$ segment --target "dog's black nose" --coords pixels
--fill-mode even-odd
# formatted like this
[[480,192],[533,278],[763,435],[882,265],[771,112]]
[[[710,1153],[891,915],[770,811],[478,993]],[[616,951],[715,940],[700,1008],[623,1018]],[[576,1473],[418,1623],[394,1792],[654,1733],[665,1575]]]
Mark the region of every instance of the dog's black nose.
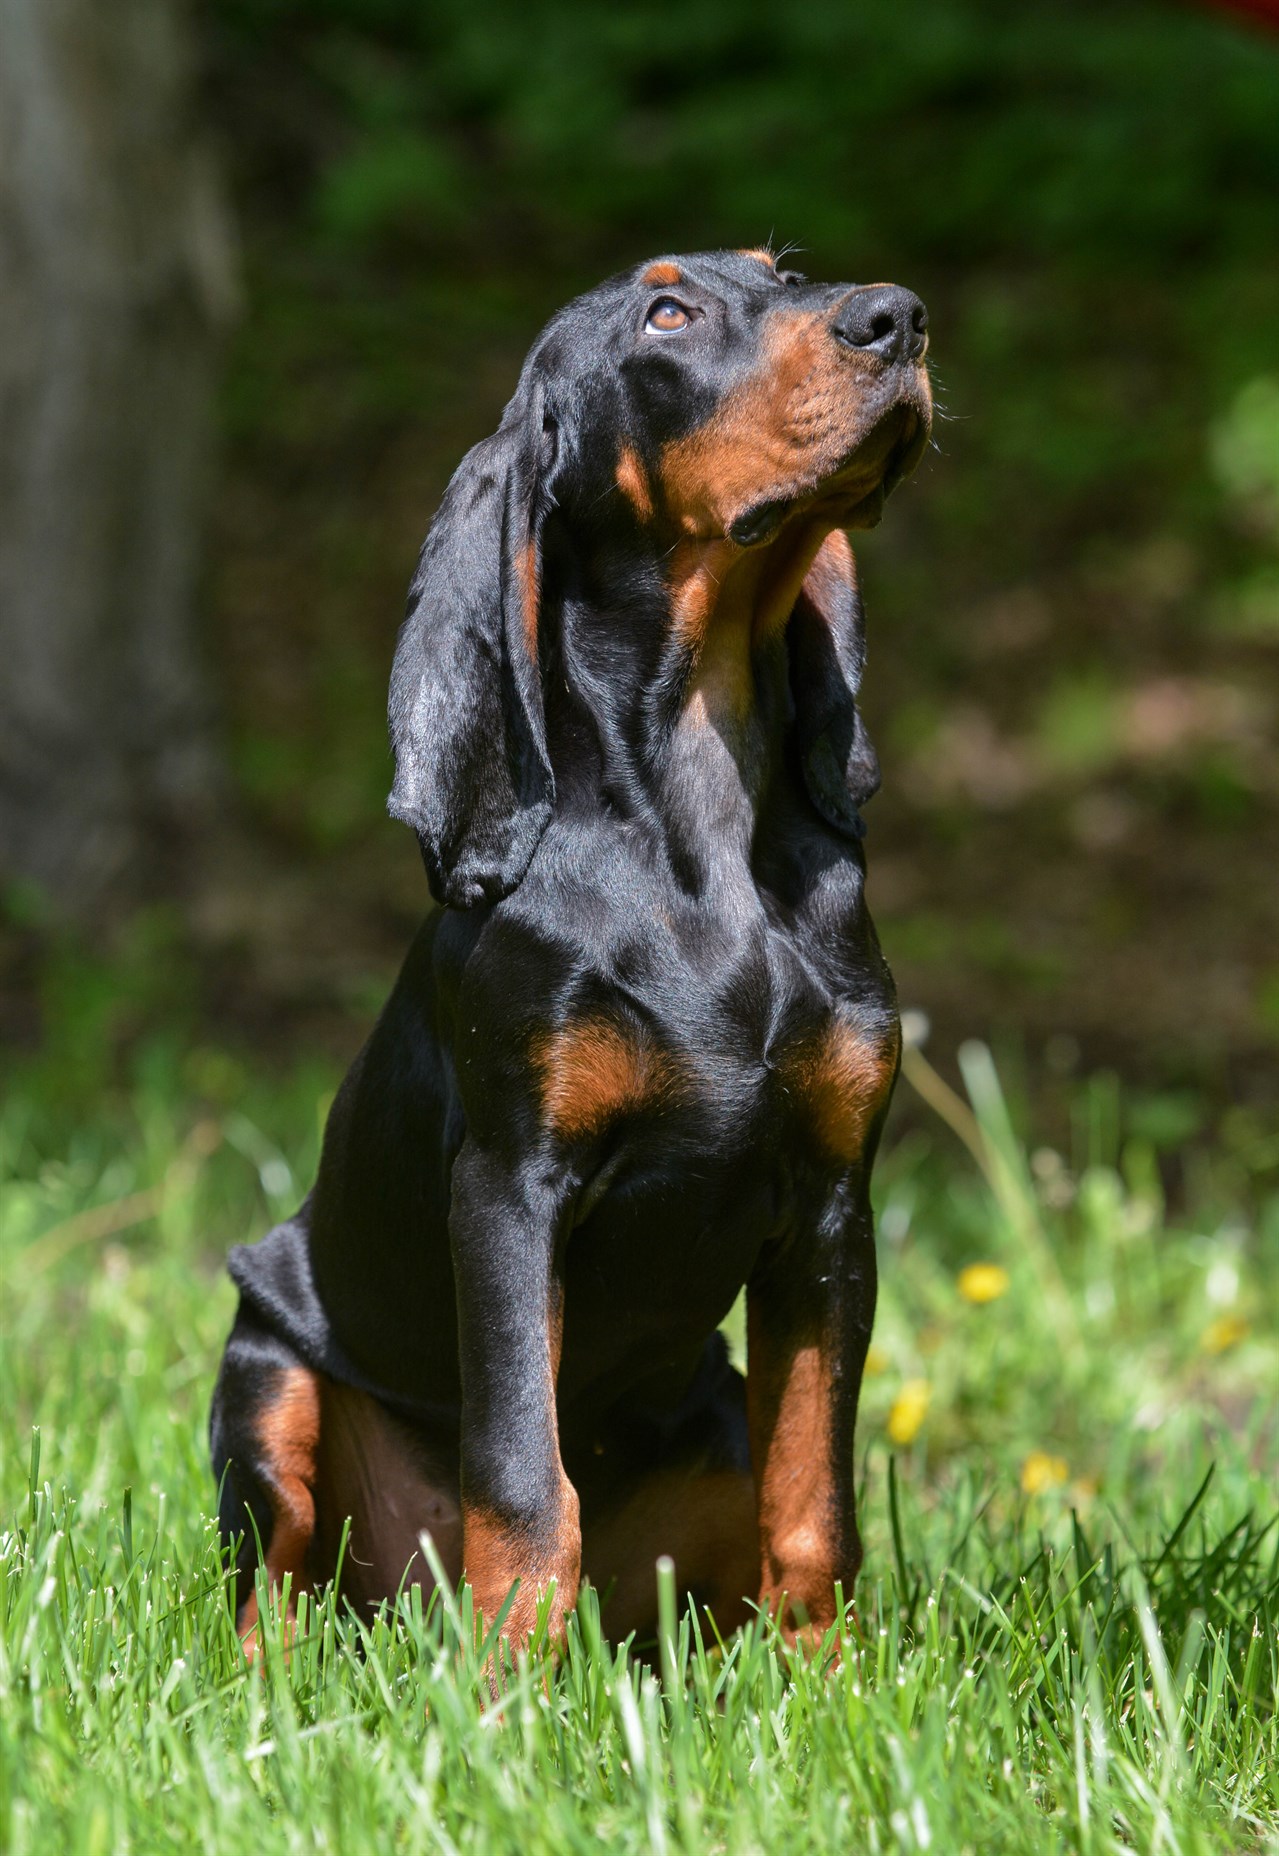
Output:
[[840,340],[852,347],[873,353],[888,361],[919,358],[924,349],[928,319],[926,309],[921,300],[908,289],[893,285],[878,285],[855,290],[845,299],[834,320],[833,331]]

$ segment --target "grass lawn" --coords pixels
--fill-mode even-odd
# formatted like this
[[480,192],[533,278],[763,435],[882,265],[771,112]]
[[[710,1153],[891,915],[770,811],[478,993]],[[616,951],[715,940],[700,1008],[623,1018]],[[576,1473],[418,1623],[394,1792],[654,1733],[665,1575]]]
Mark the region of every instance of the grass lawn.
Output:
[[1123,1102],[1104,1078],[1079,1091],[1073,1136],[1052,1150],[1015,1135],[986,1052],[967,1048],[963,1102],[912,1057],[914,1125],[889,1136],[879,1173],[882,1300],[858,1440],[868,1559],[833,1662],[791,1656],[762,1623],[720,1645],[709,1622],[668,1611],[662,1643],[633,1651],[601,1642],[591,1595],[583,1596],[561,1664],[521,1666],[501,1712],[488,1706],[466,1593],[361,1630],[327,1601],[309,1609],[300,1648],[247,1673],[226,1616],[205,1440],[207,1399],[233,1302],[221,1255],[293,1202],[310,1181],[330,1076],[318,1071],[267,1082],[222,1051],[142,1045],[107,1090],[84,1049],[69,1040],[12,1080],[0,1119],[4,1347],[0,1487],[0,1847],[22,1856],[111,1856],[130,1851],[547,1851],[1230,1851],[1279,1849],[1279,1532],[1273,1524],[1279,1203],[1261,1188],[1276,1159],[1273,1135],[1236,1127],[1234,1145],[1178,1158],[1168,1103]]

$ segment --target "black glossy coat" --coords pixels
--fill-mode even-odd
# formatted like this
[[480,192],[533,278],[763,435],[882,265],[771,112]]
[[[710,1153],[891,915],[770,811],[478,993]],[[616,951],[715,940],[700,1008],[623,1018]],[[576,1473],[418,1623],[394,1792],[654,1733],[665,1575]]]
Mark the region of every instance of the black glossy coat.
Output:
[[[562,311],[535,344],[498,433],[469,454],[452,482],[419,561],[392,676],[393,813],[415,827],[437,902],[332,1110],[315,1190],[296,1218],[232,1262],[243,1298],[214,1403],[213,1444],[226,1535],[261,1539],[270,1578],[301,1584],[331,1576],[336,1528],[352,1512],[360,1598],[393,1594],[419,1523],[430,1526],[454,1577],[464,1568],[490,1616],[518,1576],[510,1632],[530,1629],[534,1588],[557,1580],[556,1621],[584,1569],[615,1596],[614,1626],[644,1625],[653,1555],[665,1545],[728,1623],[759,1599],[822,1628],[857,1571],[851,1433],[876,1292],[868,1175],[897,1060],[895,995],[864,903],[860,811],[879,775],[854,704],[864,648],[855,574],[841,530],[877,521],[887,489],[916,462],[929,428],[922,305],[893,287],[815,286],[778,272],[765,254],[720,253],[639,266]],[[748,1291],[749,1388],[729,1366],[716,1330],[744,1285]],[[257,1608],[240,1592],[246,1633]]]

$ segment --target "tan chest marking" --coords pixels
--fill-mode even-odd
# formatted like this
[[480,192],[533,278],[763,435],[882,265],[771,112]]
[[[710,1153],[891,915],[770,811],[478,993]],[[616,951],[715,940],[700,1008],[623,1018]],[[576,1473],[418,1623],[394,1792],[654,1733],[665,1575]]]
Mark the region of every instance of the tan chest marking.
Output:
[[811,1043],[805,1044],[785,1062],[784,1073],[788,1086],[806,1109],[819,1143],[832,1156],[847,1163],[856,1159],[862,1150],[872,1121],[885,1102],[895,1074],[898,1054],[898,1034],[895,1027],[891,1035],[875,1033],[836,1019]]
[[630,1030],[603,1019],[585,1019],[569,1025],[534,1044],[532,1056],[540,1075],[541,1105],[546,1122],[556,1134],[572,1140],[594,1132],[618,1115],[652,1105],[670,1090],[676,1078],[671,1060],[642,1032]]
[[282,1570],[298,1572],[314,1528],[313,1484],[320,1429],[320,1396],[317,1376],[301,1366],[284,1371],[275,1399],[263,1409],[258,1422],[258,1437],[272,1499],[274,1528],[267,1554],[268,1567],[278,1559]]
[[801,592],[807,586],[819,608],[837,582],[855,585],[855,568],[847,535],[820,522],[795,521],[767,548],[744,552],[729,540],[679,542],[673,550],[668,571],[673,628],[700,668],[705,665],[706,647],[716,632],[723,635],[724,655],[735,658],[736,707],[749,700],[753,689],[752,653],[785,625]]
[[455,1476],[428,1467],[422,1449],[409,1428],[368,1394],[327,1379],[322,1386],[322,1418],[317,1485],[317,1567],[330,1571],[338,1564],[344,1526],[349,1516],[350,1533],[342,1563],[342,1592],[364,1616],[384,1600],[393,1602],[402,1585],[417,1584],[429,1593],[432,1581],[421,1550],[420,1535],[429,1533],[451,1580],[458,1581],[462,1570],[462,1518]]

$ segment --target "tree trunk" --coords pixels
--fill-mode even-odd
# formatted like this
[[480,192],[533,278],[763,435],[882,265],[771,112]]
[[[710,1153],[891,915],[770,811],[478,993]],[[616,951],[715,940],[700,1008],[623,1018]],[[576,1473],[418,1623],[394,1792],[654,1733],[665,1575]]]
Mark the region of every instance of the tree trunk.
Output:
[[198,134],[185,4],[177,0],[0,0],[0,877],[37,883],[64,912],[84,916],[110,889],[134,887],[157,848],[170,848],[217,791],[219,767],[209,689],[197,646],[200,539],[211,480],[212,401],[218,334],[234,308],[233,251],[211,162]]

